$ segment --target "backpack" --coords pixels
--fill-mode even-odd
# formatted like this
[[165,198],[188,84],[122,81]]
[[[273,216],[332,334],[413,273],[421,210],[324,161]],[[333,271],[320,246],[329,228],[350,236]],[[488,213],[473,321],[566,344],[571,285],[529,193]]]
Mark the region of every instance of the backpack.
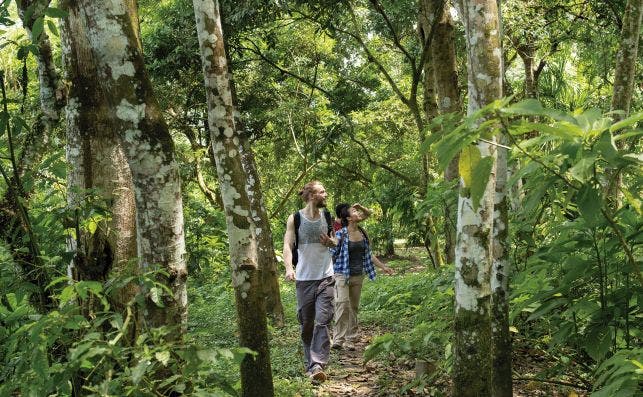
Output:
[[[301,215],[299,211],[294,213],[295,240],[294,247],[292,253],[292,261],[293,267],[296,267],[298,260],[298,230],[301,223]],[[325,208],[322,212],[327,224],[327,235],[331,238],[332,228],[333,230],[331,216],[330,212]]]

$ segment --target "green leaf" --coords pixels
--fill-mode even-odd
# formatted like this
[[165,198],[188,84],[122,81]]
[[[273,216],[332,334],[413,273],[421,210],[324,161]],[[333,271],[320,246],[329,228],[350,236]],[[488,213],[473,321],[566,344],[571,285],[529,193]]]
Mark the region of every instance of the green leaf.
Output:
[[170,352],[168,351],[163,351],[159,352],[156,352],[154,357],[166,367],[170,359]]
[[494,158],[491,156],[486,156],[480,160],[473,171],[471,189],[471,198],[474,210],[477,210],[486,189],[494,162]]
[[56,24],[52,21],[48,19],[46,22],[49,30],[54,36],[58,37],[59,35],[59,33]]
[[569,172],[573,178],[583,183],[587,181],[592,178],[594,169],[594,165],[597,159],[593,156],[589,156],[580,159],[569,171]]
[[559,307],[565,304],[567,301],[566,299],[554,298],[545,302],[538,307],[527,319],[527,321],[531,321],[542,317],[546,314]]
[[68,16],[68,13],[64,10],[58,8],[52,7],[50,7],[45,10],[45,15],[52,18],[64,18]]
[[503,112],[511,114],[524,115],[543,115],[544,110],[541,103],[535,99],[527,99],[502,109]]
[[613,140],[612,135],[609,131],[605,130],[602,134],[599,140],[595,143],[594,148],[601,156],[609,162],[611,162],[618,158],[618,152]]
[[72,285],[68,285],[70,286],[65,287],[59,296],[60,304],[61,309],[67,302],[74,298],[76,294],[75,291],[74,287]]
[[643,119],[643,112],[638,112],[625,119],[618,122],[612,125],[609,130],[613,133],[614,132],[619,130],[630,126],[638,122]]
[[140,382],[151,363],[148,359],[144,358],[132,369],[131,375],[133,384],[137,385]]
[[572,140],[576,137],[570,129],[568,124],[564,124],[558,123],[551,125],[541,123],[525,122],[521,122],[509,128],[512,135],[520,135],[529,133],[533,131],[537,131],[547,135],[557,137],[566,140]]
[[474,171],[480,161],[481,157],[481,152],[477,146],[470,145],[470,146],[464,148],[460,154],[459,163],[459,173],[463,181],[465,187],[470,188],[472,184],[472,180]]
[[37,42],[40,36],[43,31],[44,25],[44,18],[42,17],[38,17],[34,22],[31,31],[32,36],[32,40],[34,43]]
[[601,210],[602,200],[600,192],[592,186],[584,184],[577,194],[577,201],[578,207],[582,216],[590,227],[595,227],[600,225],[604,219]]
[[150,290],[149,294],[150,298],[156,305],[160,307],[164,307],[162,300],[162,291],[160,288],[156,287],[152,287]]

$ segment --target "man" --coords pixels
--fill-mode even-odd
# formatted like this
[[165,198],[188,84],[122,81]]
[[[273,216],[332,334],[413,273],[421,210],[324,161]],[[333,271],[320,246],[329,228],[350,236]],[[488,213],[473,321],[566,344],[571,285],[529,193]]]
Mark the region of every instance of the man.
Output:
[[[306,204],[304,208],[288,217],[284,242],[283,256],[286,270],[285,279],[289,281],[296,281],[297,314],[301,327],[301,335],[307,374],[314,382],[324,382],[327,378],[324,369],[329,360],[331,343],[330,342],[329,328],[334,312],[334,286],[332,258],[328,248],[336,246],[335,238],[329,236],[330,224],[330,216],[325,209],[327,194],[322,184],[317,181],[310,181],[299,193]],[[296,256],[296,272],[293,261]]]

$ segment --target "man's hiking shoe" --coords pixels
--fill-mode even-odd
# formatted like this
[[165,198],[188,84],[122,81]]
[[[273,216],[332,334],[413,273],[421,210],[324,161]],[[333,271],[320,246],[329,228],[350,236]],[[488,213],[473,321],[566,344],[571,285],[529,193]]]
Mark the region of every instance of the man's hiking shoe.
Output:
[[310,376],[311,381],[314,383],[321,383],[327,380],[327,376],[320,366],[315,366],[312,370]]

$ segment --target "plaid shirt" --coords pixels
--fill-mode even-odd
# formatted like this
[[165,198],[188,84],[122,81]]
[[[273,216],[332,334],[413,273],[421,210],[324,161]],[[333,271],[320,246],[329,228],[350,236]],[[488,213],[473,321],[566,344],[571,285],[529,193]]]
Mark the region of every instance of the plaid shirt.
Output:
[[[349,240],[347,227],[344,227],[337,231],[336,236],[338,240],[338,246],[334,248],[331,248],[331,253],[333,257],[334,267],[334,272],[337,274],[344,274],[347,279],[350,275],[348,246]],[[365,252],[363,266],[365,272],[371,280],[375,279],[376,275],[375,269],[372,260],[372,254],[368,240],[364,237],[365,243]]]

